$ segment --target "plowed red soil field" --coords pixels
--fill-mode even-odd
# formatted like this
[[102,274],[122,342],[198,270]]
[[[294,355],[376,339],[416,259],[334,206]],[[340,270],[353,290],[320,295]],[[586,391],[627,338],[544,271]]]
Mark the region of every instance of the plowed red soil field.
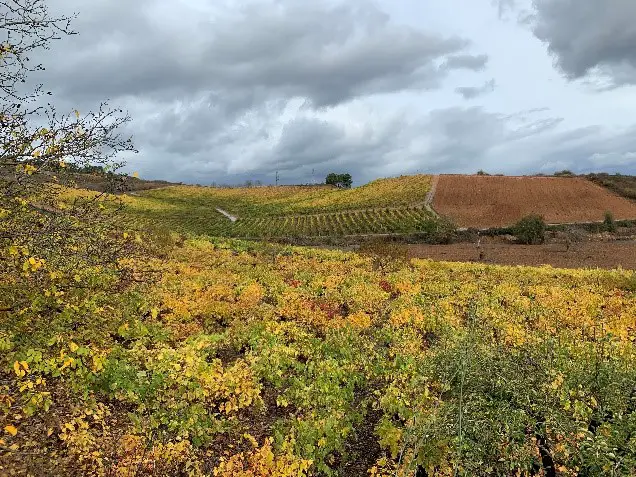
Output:
[[457,226],[482,228],[510,226],[527,214],[540,214],[549,223],[566,223],[603,221],[605,211],[610,211],[616,219],[636,219],[636,203],[621,197],[587,180],[580,178],[552,177],[530,177],[455,175],[442,175],[439,179],[432,206],[440,215],[450,218]]

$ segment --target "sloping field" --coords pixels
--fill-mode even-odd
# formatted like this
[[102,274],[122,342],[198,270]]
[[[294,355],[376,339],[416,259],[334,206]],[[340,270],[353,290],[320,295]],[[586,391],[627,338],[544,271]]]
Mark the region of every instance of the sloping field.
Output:
[[[174,230],[214,236],[237,237],[330,236],[395,233],[412,233],[431,229],[438,220],[423,206],[431,186],[431,176],[416,175],[377,180],[358,188],[343,190],[327,186],[295,186],[236,188],[177,186],[147,191],[125,198],[127,214],[136,225],[148,222],[162,224]],[[233,222],[224,217],[218,208],[238,218]]]
[[541,214],[548,223],[562,223],[602,221],[606,211],[610,211],[616,219],[636,219],[636,204],[616,195],[593,183],[582,178],[485,176],[441,175],[433,202],[433,208],[440,214],[451,219],[460,227],[498,227],[511,225],[527,214]]
[[179,207],[219,207],[239,217],[278,216],[323,213],[350,210],[391,207],[399,207],[423,203],[431,185],[431,176],[423,175],[415,175],[392,178],[379,179],[357,188],[343,190],[328,186],[271,186],[246,188],[178,186],[144,192],[143,197]]

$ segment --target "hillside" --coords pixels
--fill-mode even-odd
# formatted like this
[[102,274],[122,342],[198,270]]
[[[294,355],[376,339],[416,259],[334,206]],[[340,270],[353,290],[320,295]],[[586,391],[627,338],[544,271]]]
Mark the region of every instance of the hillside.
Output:
[[[412,175],[380,179],[353,189],[350,173],[328,173],[325,185],[261,187],[262,172],[276,172],[276,183],[304,176],[309,168],[353,170],[357,177],[434,164],[455,169],[470,160],[470,151],[496,151],[503,168],[513,168],[518,144],[541,145],[542,155],[560,163],[589,146],[604,154],[587,154],[586,164],[633,162],[629,152],[629,103],[593,101],[593,129],[577,119],[577,107],[560,100],[561,132],[550,131],[548,115],[527,99],[524,82],[506,81],[506,89],[465,79],[455,93],[467,99],[485,92],[512,114],[466,106],[441,109],[459,76],[484,75],[489,58],[498,77],[506,77],[505,59],[522,74],[529,61],[523,53],[528,27],[496,19],[528,8],[513,1],[474,4],[469,17],[458,14],[463,2],[347,2],[343,1],[149,2],[0,1],[0,382],[0,477],[636,477],[636,201],[630,199],[633,179],[620,176],[575,177],[565,169],[558,178]],[[539,0],[532,3],[533,32],[572,81],[602,66],[631,63],[635,31],[627,0],[601,10],[581,1],[576,12]],[[127,162],[162,175],[214,182],[214,188],[145,180],[120,172]],[[543,214],[548,222],[599,220],[612,211],[603,223],[550,225],[532,216],[525,227],[482,230],[467,228],[510,224],[529,213]],[[582,46],[593,60],[576,74],[570,43]],[[217,182],[255,174],[240,187],[216,187]],[[543,101],[563,92],[539,81]],[[614,67],[612,80],[631,72]],[[617,118],[602,129],[603,118]]]
[[589,174],[584,176],[589,180],[602,186],[605,187],[615,193],[632,200],[636,200],[636,176],[632,176],[619,174],[595,173],[597,174]]
[[[405,233],[429,230],[436,225],[436,219],[424,204],[431,185],[431,176],[416,175],[377,180],[358,188],[342,190],[327,186],[292,186],[241,188],[228,188],[176,186],[142,192],[126,198],[126,213],[136,222],[162,223],[174,230],[215,236],[246,237],[319,236],[337,236],[357,234]],[[235,222],[230,221],[218,208],[237,218]]]
[[546,177],[532,176],[512,177],[508,176],[454,175],[441,175],[439,180],[432,206],[441,215],[447,217],[460,227],[472,227],[481,228],[510,226],[527,214],[538,214],[543,216],[548,223],[602,222],[605,212],[609,211],[618,219],[636,219],[636,204],[609,191],[585,179],[577,177]]

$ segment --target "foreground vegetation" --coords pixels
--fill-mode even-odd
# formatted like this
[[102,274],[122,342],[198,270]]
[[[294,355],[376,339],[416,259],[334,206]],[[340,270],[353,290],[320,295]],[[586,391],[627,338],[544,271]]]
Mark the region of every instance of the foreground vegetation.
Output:
[[[576,271],[422,262],[405,263],[372,256],[200,239],[184,241],[166,236],[144,258],[128,261],[129,275],[103,265],[63,271],[23,250],[7,251],[15,269],[0,279],[3,311],[1,397],[4,434],[0,448],[3,470],[13,474],[177,475],[412,475],[418,468],[421,475],[612,475],[632,475],[636,470],[636,278],[633,272]],[[133,244],[141,238],[132,235],[125,240]]]

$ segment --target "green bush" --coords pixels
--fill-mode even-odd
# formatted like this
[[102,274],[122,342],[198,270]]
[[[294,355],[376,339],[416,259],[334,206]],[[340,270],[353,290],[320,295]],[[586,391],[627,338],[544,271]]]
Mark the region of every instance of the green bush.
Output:
[[605,213],[603,225],[604,225],[604,229],[608,232],[615,232],[617,228],[614,219],[613,215],[610,211],[605,212]]
[[528,244],[540,244],[544,242],[544,236],[546,228],[545,222],[542,216],[536,215],[528,215],[521,219],[513,228],[514,234],[521,243]]

